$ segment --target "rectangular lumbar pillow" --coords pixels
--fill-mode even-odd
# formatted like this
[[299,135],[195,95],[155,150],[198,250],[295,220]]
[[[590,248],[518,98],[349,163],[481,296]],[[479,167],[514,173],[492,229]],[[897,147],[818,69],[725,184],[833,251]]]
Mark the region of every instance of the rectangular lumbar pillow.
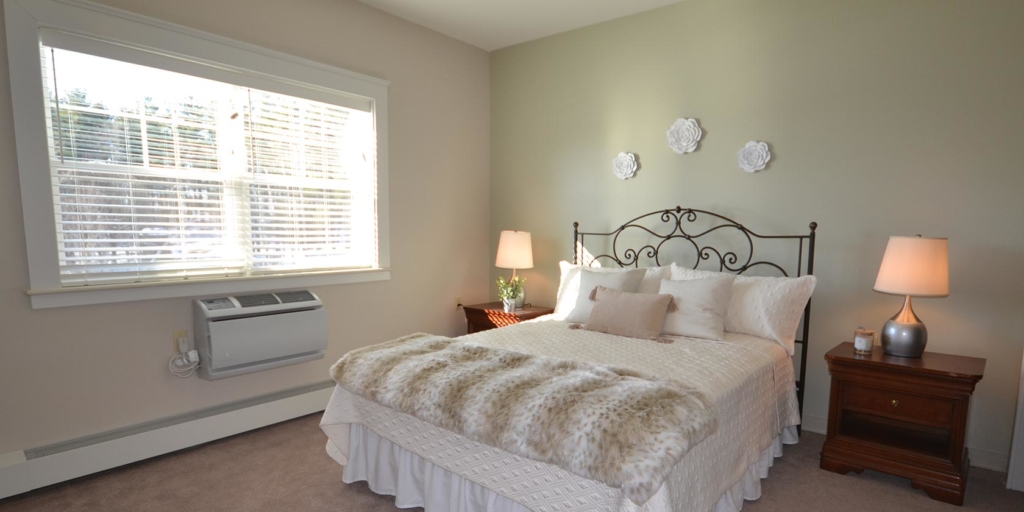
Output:
[[630,293],[598,286],[591,295],[594,305],[589,319],[583,329],[634,338],[658,340],[667,312],[673,299],[671,295],[657,294]]
[[566,320],[577,323],[584,323],[588,321],[594,304],[590,297],[593,290],[599,286],[632,293],[636,292],[646,273],[646,269],[634,269],[618,272],[597,271],[586,268],[582,268],[579,274],[579,287],[574,308],[568,313]]
[[674,305],[666,316],[662,331],[665,335],[675,335],[701,339],[722,340],[725,324],[725,315],[736,276],[726,274],[706,278],[690,280],[661,281],[660,294],[667,294],[673,297]]
[[[560,267],[561,275],[554,314],[559,317],[564,318],[575,308],[580,288],[580,274],[584,269],[595,272],[612,273],[634,272],[638,269],[633,268],[611,267],[592,267],[572,264],[566,261],[560,261]],[[639,293],[658,293],[661,280],[671,279],[671,266],[644,268],[644,274],[639,286],[635,291]]]
[[[816,285],[816,277],[812,275],[795,278],[749,276],[737,275],[733,283],[732,292],[725,314],[725,332],[751,335],[779,342],[793,355],[795,349],[794,342],[797,328],[805,306],[810,298]],[[673,265],[672,272],[672,280],[691,280],[731,274],[685,268]]]

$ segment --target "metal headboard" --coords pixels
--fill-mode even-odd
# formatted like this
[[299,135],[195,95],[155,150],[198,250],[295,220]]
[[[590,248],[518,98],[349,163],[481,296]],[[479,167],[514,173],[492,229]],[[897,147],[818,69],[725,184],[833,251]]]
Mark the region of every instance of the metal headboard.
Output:
[[[813,274],[817,222],[811,222],[809,234],[803,235],[761,235],[726,217],[711,212],[677,206],[673,209],[660,210],[645,214],[628,221],[616,229],[605,233],[580,231],[578,222],[573,222],[574,250],[574,264],[583,264],[585,237],[611,237],[610,252],[591,257],[585,264],[591,265],[604,257],[622,267],[639,267],[640,258],[644,257],[652,259],[656,265],[662,265],[659,255],[664,245],[671,240],[683,240],[692,244],[696,257],[695,269],[702,261],[714,264],[713,258],[718,259],[719,271],[742,274],[749,269],[762,266],[775,269],[788,278],[790,274],[777,263],[764,260],[754,260],[754,239],[793,240],[797,250],[797,276]],[[795,341],[801,345],[799,377],[796,382],[800,414],[803,410],[811,301],[809,300],[804,311],[801,338]],[[742,234],[747,244],[746,252],[740,249],[722,250],[711,245],[703,245],[698,239],[721,230],[733,230]],[[619,252],[619,236],[627,230],[639,234],[648,233],[647,240],[653,240],[638,248],[627,248]],[[666,235],[638,223],[653,217],[660,219],[660,223],[671,229]],[[697,220],[707,220],[715,225],[692,235],[684,227],[684,223],[693,229]],[[744,262],[738,254],[737,250],[748,253]],[[804,259],[805,243],[807,255]]]

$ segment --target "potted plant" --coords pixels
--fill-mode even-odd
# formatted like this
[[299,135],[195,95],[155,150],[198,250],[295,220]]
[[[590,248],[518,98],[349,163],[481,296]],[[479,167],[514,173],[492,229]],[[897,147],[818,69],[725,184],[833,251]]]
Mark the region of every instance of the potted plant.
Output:
[[503,277],[499,277],[497,281],[498,286],[499,296],[502,300],[505,313],[511,313],[516,309],[518,301],[522,300],[524,296],[524,290],[523,286],[525,279],[519,276],[516,276],[507,281]]

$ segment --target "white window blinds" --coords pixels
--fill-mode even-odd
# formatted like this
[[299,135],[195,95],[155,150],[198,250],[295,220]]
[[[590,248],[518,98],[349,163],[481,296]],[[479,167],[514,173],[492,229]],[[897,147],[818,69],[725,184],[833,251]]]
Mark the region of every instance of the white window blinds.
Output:
[[62,286],[179,280],[207,277],[232,277],[377,266],[376,169],[376,137],[372,112],[250,88],[42,45],[41,56],[61,282]]

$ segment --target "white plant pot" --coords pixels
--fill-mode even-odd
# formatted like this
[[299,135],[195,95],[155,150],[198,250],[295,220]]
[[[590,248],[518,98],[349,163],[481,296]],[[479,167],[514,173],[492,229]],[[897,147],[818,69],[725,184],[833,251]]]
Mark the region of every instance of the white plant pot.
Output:
[[516,309],[516,305],[517,299],[502,299],[504,311],[507,313],[512,313]]

